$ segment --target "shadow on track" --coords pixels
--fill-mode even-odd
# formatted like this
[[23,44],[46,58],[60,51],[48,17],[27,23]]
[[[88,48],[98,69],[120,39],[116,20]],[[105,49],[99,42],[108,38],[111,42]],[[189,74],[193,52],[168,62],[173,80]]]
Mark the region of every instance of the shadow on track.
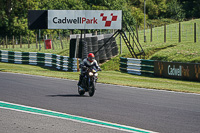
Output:
[[77,94],[70,94],[62,95],[64,94],[59,94],[57,95],[45,95],[48,97],[90,97],[86,95],[81,96]]

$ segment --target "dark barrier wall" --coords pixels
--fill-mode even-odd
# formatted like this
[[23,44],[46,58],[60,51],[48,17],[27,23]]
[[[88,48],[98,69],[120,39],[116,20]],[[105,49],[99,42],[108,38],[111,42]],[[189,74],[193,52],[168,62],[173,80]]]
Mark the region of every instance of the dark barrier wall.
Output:
[[167,62],[155,61],[154,64],[154,74],[155,76],[159,76],[169,78],[180,79],[187,80],[191,80],[200,81],[200,64],[192,63],[181,63]]

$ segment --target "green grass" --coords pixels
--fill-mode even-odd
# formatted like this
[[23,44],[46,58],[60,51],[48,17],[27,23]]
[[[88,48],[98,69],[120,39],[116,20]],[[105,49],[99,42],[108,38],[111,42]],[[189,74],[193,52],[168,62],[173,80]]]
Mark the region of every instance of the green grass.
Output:
[[[146,38],[146,42],[144,42],[144,30],[140,30],[139,33],[139,41],[143,48],[146,54],[146,56],[141,58],[150,59],[152,59],[166,61],[170,61],[191,62],[200,62],[200,59],[198,58],[197,57],[200,50],[200,19],[197,19],[189,21],[181,22],[181,43],[179,43],[179,23],[170,24],[166,26],[167,31],[166,34],[166,42],[164,42],[164,26],[158,27],[153,28],[152,31],[153,34],[152,39],[152,43],[150,40],[150,29],[146,29],[145,32]],[[126,46],[123,41],[122,50],[122,56],[125,57],[131,57],[128,50]],[[194,42],[194,23],[196,23],[197,27],[196,31],[197,31],[196,39],[197,39],[195,44]],[[167,51],[170,58],[166,59],[167,58],[163,58],[163,54],[167,53],[165,52]],[[189,56],[185,56],[185,52],[186,52],[191,55]],[[117,40],[118,44],[119,42],[119,37]],[[177,53],[179,54],[175,54],[175,51],[179,52]],[[190,59],[195,57],[195,60]],[[129,35],[127,32],[127,36],[129,37]],[[174,49],[175,50],[170,50],[170,49]],[[180,56],[182,56],[181,58],[180,60]],[[137,51],[136,47],[135,50]]]
[[200,51],[200,45],[199,45],[195,43],[178,43],[180,44],[173,46],[175,47],[170,47],[166,49],[161,50],[157,52],[150,57],[150,59],[156,60],[160,60],[176,62],[186,62],[199,63],[200,61],[200,54],[199,49]]
[[[98,82],[103,83],[121,85],[131,86],[135,87],[146,88],[163,90],[176,91],[181,92],[200,93],[200,84],[199,82],[195,82],[178,80],[168,79],[153,77],[148,77],[142,76],[132,75],[118,71],[101,71],[103,72],[99,72],[99,77]],[[69,72],[59,71],[45,67],[34,66],[30,65],[15,64],[7,63],[0,63],[0,71],[4,72],[21,73],[34,75],[38,75],[52,77],[68,79],[78,80],[79,76],[79,72]]]

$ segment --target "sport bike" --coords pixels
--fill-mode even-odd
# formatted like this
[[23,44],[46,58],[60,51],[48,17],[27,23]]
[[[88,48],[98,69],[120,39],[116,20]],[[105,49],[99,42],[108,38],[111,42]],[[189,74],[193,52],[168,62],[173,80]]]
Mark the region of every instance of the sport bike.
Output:
[[98,74],[97,72],[99,71],[93,68],[86,68],[86,71],[85,76],[84,76],[80,86],[78,86],[78,92],[81,96],[85,94],[85,92],[88,92],[91,97],[94,95],[96,88],[96,84],[98,77],[97,79]]

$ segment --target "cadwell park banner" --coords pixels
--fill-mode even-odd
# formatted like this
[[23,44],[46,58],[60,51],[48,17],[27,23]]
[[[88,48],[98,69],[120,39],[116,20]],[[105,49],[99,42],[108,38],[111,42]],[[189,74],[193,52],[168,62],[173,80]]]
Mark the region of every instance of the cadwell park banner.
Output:
[[31,29],[81,29],[79,30],[86,29],[121,29],[122,27],[122,10],[29,10],[28,13],[28,28]]
[[180,79],[187,80],[191,80],[200,81],[200,64],[198,63],[183,63],[167,62],[155,61],[154,64],[154,74],[155,76],[159,76],[169,78]]
[[122,11],[120,10],[48,10],[48,29],[121,29],[122,27]]

